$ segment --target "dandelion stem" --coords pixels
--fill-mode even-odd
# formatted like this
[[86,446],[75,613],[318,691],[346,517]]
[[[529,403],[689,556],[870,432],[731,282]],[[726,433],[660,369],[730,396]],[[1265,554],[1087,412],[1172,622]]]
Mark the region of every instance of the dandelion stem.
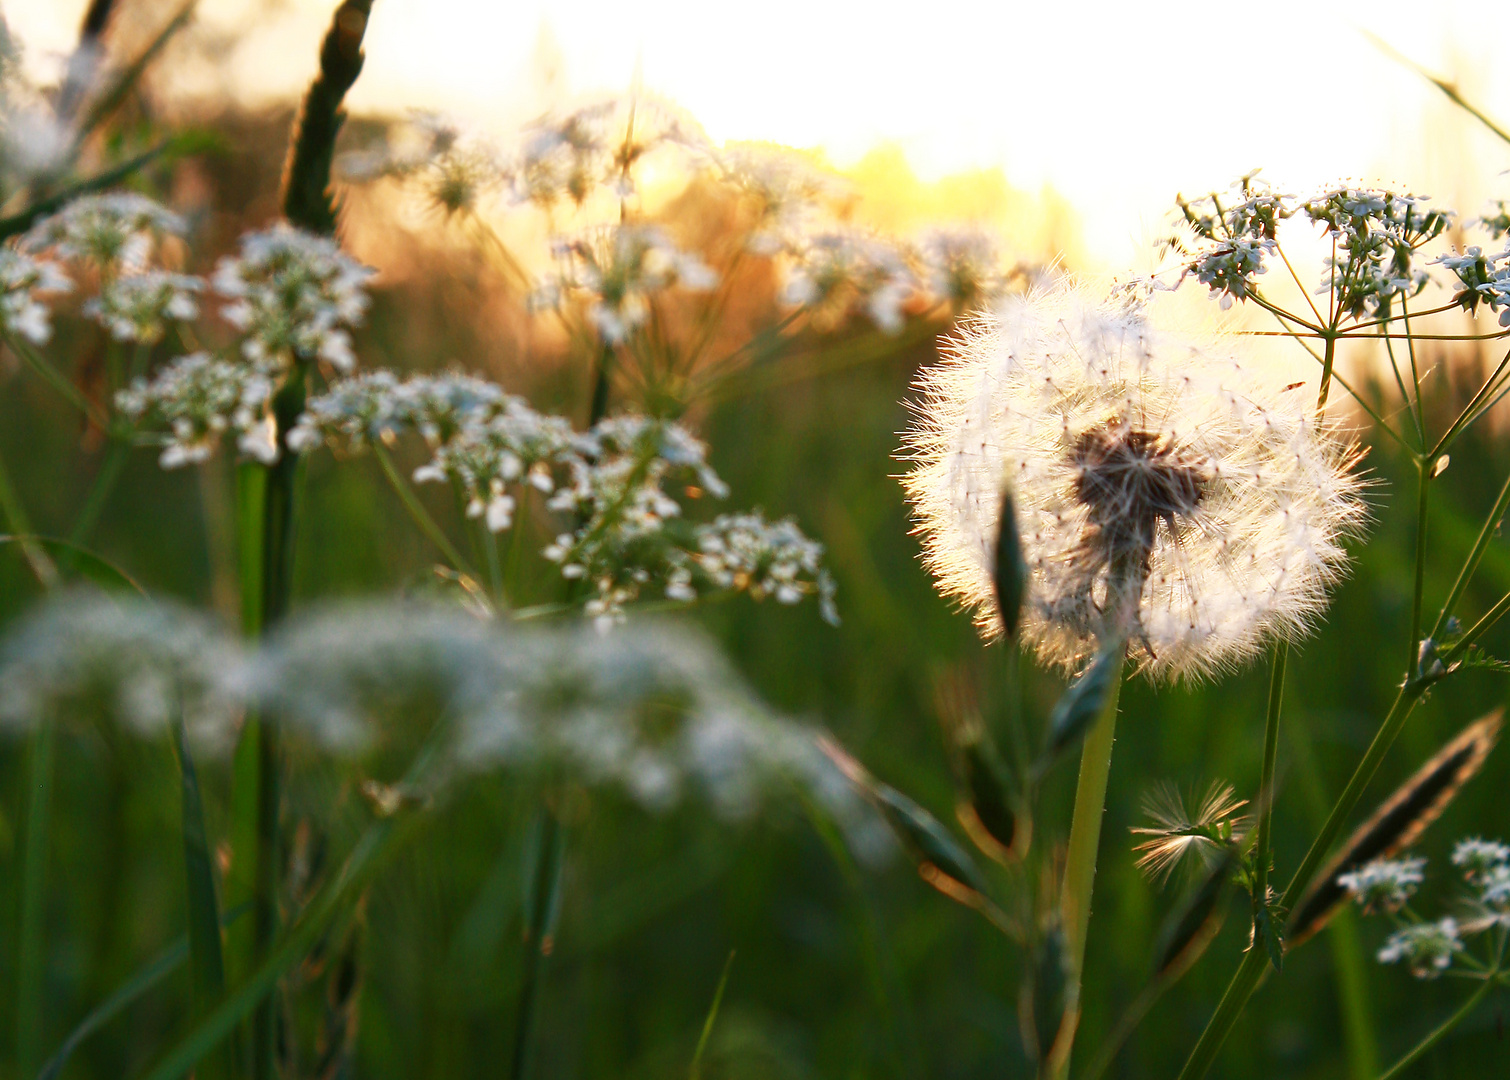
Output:
[[40,717],[30,742],[25,843],[20,888],[20,937],[16,966],[16,1076],[29,1077],[35,1073],[42,1029],[44,989],[44,911],[47,856],[50,845],[50,811],[54,769],[55,727],[51,717]]
[[1414,572],[1410,632],[1406,672],[1406,680],[1412,679],[1420,673],[1419,649],[1422,615],[1427,534],[1427,517],[1429,489],[1434,462],[1432,457],[1418,463],[1418,498],[1415,543]]
[[1497,984],[1493,978],[1485,978],[1480,985],[1461,1007],[1380,1076],[1379,1080],[1393,1080],[1438,1044],[1443,1038],[1468,1017]]
[[1115,672],[1100,715],[1084,739],[1061,896],[1061,914],[1070,961],[1070,985],[1068,997],[1071,1003],[1069,1036],[1060,1038],[1052,1075],[1060,1080],[1068,1076],[1074,1031],[1080,1014],[1079,999],[1083,982],[1083,969],[1100,835],[1114,739],[1125,647],[1125,642],[1120,645],[1123,654]]

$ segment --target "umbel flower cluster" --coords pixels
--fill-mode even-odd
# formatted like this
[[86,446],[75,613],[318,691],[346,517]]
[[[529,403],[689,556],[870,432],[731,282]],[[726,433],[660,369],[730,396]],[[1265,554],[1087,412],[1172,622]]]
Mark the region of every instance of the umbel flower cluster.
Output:
[[1006,300],[997,312],[979,317],[954,339],[941,363],[925,372],[905,453],[914,466],[904,479],[923,540],[924,557],[943,591],[973,608],[984,633],[998,633],[992,574],[1003,488],[1014,496],[1030,580],[1022,634],[1045,661],[1073,668],[1103,643],[1125,639],[1144,670],[1157,677],[1204,676],[1251,658],[1268,639],[1303,634],[1344,567],[1343,542],[1365,519],[1350,446],[1314,416],[1307,396],[1239,363],[1232,341],[1189,338],[1159,327],[1146,308],[1125,298],[1098,300],[1077,287],[1063,286]]
[[309,749],[353,758],[414,737],[425,724],[434,724],[441,767],[432,773],[432,789],[472,774],[499,772],[620,790],[646,809],[660,813],[697,798],[728,819],[744,819],[787,800],[794,785],[843,828],[861,852],[878,850],[878,826],[865,804],[817,745],[815,732],[759,703],[708,641],[692,631],[647,620],[632,634],[601,635],[582,627],[549,627],[480,620],[456,608],[399,602],[364,602],[301,615],[259,648],[249,648],[206,619],[168,603],[76,592],[63,594],[20,621],[0,643],[0,732],[26,730],[39,722],[118,723],[141,737],[154,737],[183,719],[199,747],[221,754],[231,748],[244,711],[256,707]]
[[1337,880],[1366,913],[1385,913],[1398,924],[1378,953],[1379,962],[1389,964],[1404,962],[1417,978],[1434,978],[1448,970],[1467,947],[1465,939],[1496,929],[1510,933],[1510,845],[1471,837],[1456,843],[1450,860],[1467,888],[1457,916],[1450,915],[1436,920],[1423,920],[1409,911],[1408,902],[1424,880],[1425,858],[1412,857],[1375,860]]
[[511,529],[520,503],[533,495],[573,529],[558,535],[542,552],[568,579],[583,579],[594,587],[587,614],[610,621],[654,583],[668,600],[686,602],[711,592],[740,591],[790,604],[817,595],[826,618],[834,618],[832,581],[821,565],[822,549],[790,521],[767,522],[760,514],[726,516],[697,526],[682,523],[683,506],[667,489],[722,498],[728,489],[706,460],[706,447],[678,424],[637,416],[612,416],[579,434],[561,417],[544,415],[492,383],[466,376],[418,376],[402,381],[383,371],[337,382],[329,392],[313,398],[288,442],[301,451],[326,441],[342,453],[354,453],[391,443],[406,431],[421,435],[432,451],[431,460],[414,471],[417,482],[453,481],[467,497],[467,513],[496,533]]

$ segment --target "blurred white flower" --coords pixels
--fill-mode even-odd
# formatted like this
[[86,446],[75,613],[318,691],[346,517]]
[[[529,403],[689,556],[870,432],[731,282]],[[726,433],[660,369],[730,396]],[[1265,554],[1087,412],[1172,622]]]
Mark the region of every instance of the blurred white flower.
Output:
[[1030,583],[1023,623],[1024,637],[1046,661],[1073,668],[1104,640],[1126,639],[1143,669],[1157,677],[1204,676],[1239,663],[1262,649],[1266,639],[1304,634],[1344,567],[1343,539],[1361,527],[1365,516],[1350,448],[1312,414],[1307,398],[1234,360],[1235,341],[1196,342],[1154,326],[1143,308],[1093,300],[1069,285],[1016,298],[965,328],[940,364],[924,372],[905,454],[915,464],[903,480],[923,538],[924,558],[942,591],[974,608],[983,633],[998,633],[992,573],[1003,489],[1015,499]]
[[103,284],[99,295],[85,303],[85,313],[99,322],[118,340],[151,344],[162,338],[170,321],[186,322],[196,319],[199,313],[199,296],[206,284],[200,277],[160,271],[145,271],[112,278]]
[[715,287],[718,276],[696,254],[677,249],[661,228],[651,225],[627,224],[602,227],[558,245],[558,255],[566,267],[559,276],[545,281],[533,306],[557,306],[561,297],[578,294],[586,297],[588,316],[605,342],[618,345],[649,318],[651,297],[673,286],[698,293]]
[[83,196],[69,202],[59,211],[34,225],[22,240],[23,247],[34,252],[51,252],[62,258],[77,260],[108,274],[136,272],[147,268],[156,245],[165,236],[181,236],[188,230],[184,219],[146,196],[130,192],[111,192],[103,194]]
[[234,301],[221,310],[222,316],[246,335],[241,349],[248,360],[267,373],[279,372],[297,362],[323,359],[342,372],[353,369],[355,362],[347,329],[361,321],[369,303],[364,287],[374,272],[344,253],[334,241],[281,224],[242,236],[240,255],[221,259],[212,281],[216,292]]
[[824,546],[804,535],[792,518],[770,523],[759,513],[723,515],[695,529],[695,544],[671,578],[678,594],[667,588],[668,598],[691,599],[694,595],[694,573],[705,577],[714,589],[747,592],[757,600],[770,596],[784,604],[796,604],[808,595],[817,595],[824,619],[835,625],[838,620],[833,579],[823,565]]
[[956,310],[967,310],[985,306],[997,298],[1005,286],[1000,239],[993,233],[977,225],[930,229],[920,240],[918,247],[924,269],[926,286],[931,295],[950,304]]
[[1339,875],[1336,881],[1368,912],[1397,910],[1407,902],[1424,879],[1425,858],[1376,859],[1350,873]]
[[1510,846],[1497,841],[1488,841],[1478,838],[1465,838],[1455,845],[1451,859],[1452,865],[1461,868],[1469,882],[1476,882],[1499,866],[1510,863]]
[[1406,961],[1413,975],[1419,978],[1435,978],[1451,966],[1454,956],[1464,948],[1456,920],[1450,916],[1439,921],[1413,925],[1392,933],[1377,955],[1379,962],[1389,964]]
[[155,432],[165,446],[159,461],[165,470],[207,460],[227,433],[235,435],[240,453],[266,464],[276,460],[278,455],[271,413],[272,383],[266,375],[243,363],[219,359],[203,351],[177,358],[149,379],[140,379],[116,395],[117,408],[138,427]]
[[506,171],[495,149],[485,140],[442,115],[424,111],[412,112],[408,123],[390,130],[384,145],[341,155],[336,164],[337,170],[347,182],[369,182],[383,178],[399,179],[419,190],[427,203],[448,215],[473,211],[484,197],[507,182]]
[[749,243],[750,250],[755,254],[770,255],[797,248],[800,240],[847,190],[841,178],[820,168],[806,155],[782,147],[752,143],[735,145],[724,150],[718,158],[725,180],[752,198],[756,219]]
[[780,298],[784,304],[810,309],[821,321],[836,322],[861,308],[878,327],[889,334],[899,332],[904,322],[903,308],[917,291],[917,282],[906,257],[895,245],[873,233],[851,228],[838,228],[808,235],[794,252]]
[[49,308],[38,297],[43,294],[65,292],[72,290],[72,282],[52,263],[34,258],[9,247],[0,246],[0,332],[17,335],[37,345],[45,344],[50,338],[52,331]]

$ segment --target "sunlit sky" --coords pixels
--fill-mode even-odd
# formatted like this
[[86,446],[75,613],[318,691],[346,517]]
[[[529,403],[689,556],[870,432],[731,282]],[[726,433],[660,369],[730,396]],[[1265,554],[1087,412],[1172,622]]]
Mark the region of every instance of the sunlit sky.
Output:
[[[842,165],[883,141],[900,145],[919,174],[931,178],[970,168],[1002,168],[1013,185],[1032,191],[1048,184],[1070,200],[1082,217],[1086,250],[1108,267],[1128,264],[1158,228],[1175,192],[1208,189],[1258,165],[1278,183],[1301,188],[1342,177],[1389,180],[1475,210],[1486,194],[1510,195],[1510,150],[1450,107],[1438,92],[1366,40],[1366,28],[1460,85],[1489,111],[1510,120],[1510,66],[1492,63],[1510,22],[1482,2],[1385,0],[1272,0],[1258,5],[1197,0],[931,4],[837,0],[763,0],[737,5],[675,0],[574,0],[377,0],[367,38],[368,63],[351,101],[358,111],[434,106],[501,129],[545,105],[544,86],[568,95],[628,87],[634,78],[688,107],[715,139],[764,139],[825,150]],[[291,96],[308,77],[331,0],[201,0],[201,24],[237,34],[238,46],[214,78],[252,98]],[[0,0],[34,67],[43,72],[70,46],[85,0]]]

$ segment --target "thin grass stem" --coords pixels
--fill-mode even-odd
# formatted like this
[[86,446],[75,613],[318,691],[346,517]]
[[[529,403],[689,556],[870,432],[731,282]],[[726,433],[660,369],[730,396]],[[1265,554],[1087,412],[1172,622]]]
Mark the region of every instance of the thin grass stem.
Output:
[[50,838],[51,796],[53,784],[56,731],[52,717],[41,717],[32,735],[28,755],[28,779],[25,842],[20,880],[20,934],[16,965],[16,1076],[31,1077],[37,1066],[43,1026],[45,990],[45,910],[46,876]]
[[511,1080],[526,1080],[531,1065],[534,1023],[544,962],[553,949],[554,924],[559,902],[559,893],[565,846],[565,829],[554,809],[542,801],[536,821],[535,840],[531,854],[523,975],[515,1015],[515,1039],[509,1074]]
[[375,444],[373,451],[386,479],[415,523],[430,541],[435,544],[452,568],[477,580],[481,579],[418,499],[399,473],[386,448]]
[[1381,1074],[1379,1080],[1393,1080],[1402,1075],[1412,1065],[1431,1050],[1448,1034],[1470,1015],[1495,987],[1496,983],[1493,978],[1486,978],[1463,1005],[1394,1064]]
[[40,378],[77,409],[94,425],[103,431],[110,431],[109,419],[65,376],[54,367],[47,359],[16,335],[7,333],[4,337],[5,344]]

